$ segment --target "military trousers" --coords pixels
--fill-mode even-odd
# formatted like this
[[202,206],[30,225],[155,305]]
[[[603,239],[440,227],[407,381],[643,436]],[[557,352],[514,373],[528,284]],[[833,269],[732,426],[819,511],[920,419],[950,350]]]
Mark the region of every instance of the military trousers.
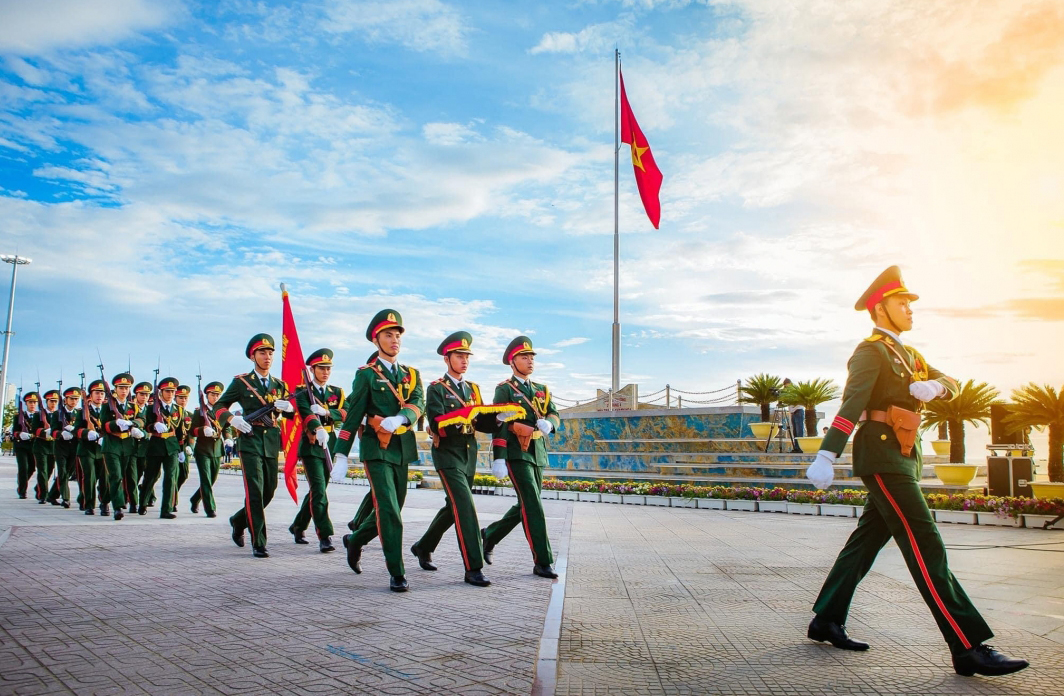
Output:
[[103,457],[110,486],[110,501],[116,512],[128,504],[133,508],[137,508],[138,492],[135,470],[136,464],[134,455],[130,453],[104,453]]
[[31,449],[28,447],[25,449],[16,449],[15,452],[17,467],[17,494],[21,497],[25,497],[27,493],[28,484],[36,469],[35,457]]
[[322,459],[309,458],[302,460],[305,473],[309,486],[308,492],[304,497],[300,508],[291,526],[292,531],[305,532],[313,518],[319,540],[331,536],[334,532],[328,509],[327,487],[329,480],[326,470],[326,462]]
[[277,487],[278,477],[278,459],[274,457],[263,457],[257,453],[242,451],[240,456],[245,494],[245,505],[230,517],[230,522],[239,533],[249,529],[253,547],[264,547],[267,542],[265,508],[272,501]]
[[195,457],[200,484],[198,488],[191,497],[191,505],[194,510],[202,502],[205,512],[215,512],[216,506],[212,485],[216,483],[220,468],[220,458],[215,455],[202,452],[196,452]]
[[177,502],[177,491],[178,469],[177,453],[162,455],[148,455],[147,470],[162,476],[162,491],[160,499],[160,514],[164,515],[175,511]]
[[931,611],[952,653],[961,653],[991,638],[993,634],[948,567],[945,547],[916,478],[910,475],[882,473],[861,477],[869,493],[864,512],[828,575],[813,608],[817,616],[839,624],[845,624],[852,598],[857,586],[870,569],[878,553],[890,539],[894,539],[925,602]]
[[357,530],[366,520],[373,518],[375,511],[372,489],[365,494],[354,516],[347,524],[348,528],[353,532]]
[[483,551],[478,518],[471,489],[476,471],[471,468],[468,473],[457,468],[437,469],[445,490],[445,505],[438,512],[417,544],[420,550],[431,553],[436,550],[444,533],[454,524],[458,543],[466,571],[474,571],[483,569]]
[[349,544],[364,546],[379,535],[389,574],[393,576],[405,575],[402,550],[402,536],[403,530],[401,512],[406,497],[408,469],[408,464],[394,464],[377,460],[363,462],[370,484],[375,515],[368,518],[359,525],[349,540]]
[[69,482],[76,474],[76,450],[57,447],[55,456],[56,470],[56,477],[48,494],[49,500],[61,500],[68,503],[71,499]]
[[101,453],[97,452],[92,454],[83,454],[79,456],[79,466],[81,473],[80,491],[78,496],[80,505],[85,510],[95,509],[98,500],[101,508],[110,502],[109,481],[104,461]]
[[523,461],[507,460],[507,469],[519,501],[506,512],[504,516],[486,528],[484,541],[487,546],[494,547],[517,525],[521,524],[533,556],[534,563],[538,565],[552,565],[554,561],[547,533],[544,511],[540,497],[542,478],[540,467]]
[[189,455],[182,450],[179,454],[184,456],[178,456],[178,471],[176,485],[178,490],[189,478],[191,462],[191,455]]
[[45,500],[51,484],[51,476],[55,469],[55,457],[53,453],[35,453],[34,458],[36,465],[36,474],[37,480],[35,488],[36,496],[38,500]]

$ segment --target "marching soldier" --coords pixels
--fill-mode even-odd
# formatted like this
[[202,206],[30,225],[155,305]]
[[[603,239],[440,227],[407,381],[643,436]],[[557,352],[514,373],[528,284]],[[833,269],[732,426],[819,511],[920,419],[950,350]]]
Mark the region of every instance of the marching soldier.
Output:
[[78,402],[82,395],[79,387],[70,387],[63,392],[64,402],[62,406],[62,418],[58,408],[53,419],[53,429],[57,433],[54,445],[56,466],[55,492],[49,494],[52,499],[61,499],[62,508],[70,508],[70,489],[69,482],[76,468],[78,441],[74,434],[81,410],[78,406]]
[[503,517],[482,531],[482,537],[485,560],[490,563],[493,548],[518,524],[523,524],[527,541],[532,551],[534,563],[533,574],[548,578],[558,577],[552,566],[553,561],[540,494],[543,468],[548,465],[545,438],[560,425],[560,420],[547,385],[533,382],[530,377],[534,370],[534,351],[531,340],[525,336],[518,336],[506,347],[502,361],[514,370],[511,378],[496,385],[493,403],[515,403],[526,408],[525,417],[508,423],[499,422],[493,442],[493,471],[498,475],[508,473],[518,497],[518,503],[509,509]]
[[[355,515],[347,524],[348,528],[353,532],[366,521],[374,517],[375,513],[372,490],[365,494]],[[374,363],[379,355],[379,351],[374,350],[367,359],[365,364],[368,365]],[[360,440],[357,434],[352,443],[352,449],[359,445]],[[357,432],[362,433],[363,426],[360,425]]]
[[[138,439],[134,446],[134,455],[135,471],[134,476],[140,500],[140,508],[145,508],[154,505],[154,480],[148,487],[150,496],[146,498],[138,491],[144,488],[144,481],[147,469],[147,453],[150,437]],[[140,382],[133,387],[134,400],[138,408],[138,418],[146,422],[149,405],[149,399],[152,395],[153,387],[149,382]],[[139,512],[138,507],[131,503],[129,509],[130,513]]]
[[102,454],[102,438],[103,430],[102,419],[106,385],[103,380],[95,380],[88,386],[89,398],[84,402],[76,423],[74,433],[78,442],[77,455],[81,474],[79,499],[85,515],[95,515],[96,498],[98,492],[101,505],[101,514],[106,515],[110,497],[109,484]]
[[[319,550],[323,553],[335,551],[330,538],[334,530],[329,516],[327,490],[329,474],[326,470],[326,451],[336,445],[336,437],[334,431],[335,424],[343,423],[346,413],[344,406],[345,398],[342,388],[327,384],[332,368],[333,351],[323,348],[312,353],[306,360],[306,365],[311,367],[314,382],[295,394],[296,407],[303,419],[303,436],[300,440],[298,455],[303,465],[309,489],[289,530],[293,535],[296,544],[307,544],[305,533],[312,516],[319,541]],[[313,403],[307,390],[313,390]]]
[[473,338],[468,332],[460,331],[447,336],[437,349],[446,364],[446,375],[428,385],[426,400],[426,413],[429,431],[432,436],[432,460],[446,491],[444,507],[440,509],[424,534],[410,549],[418,559],[420,567],[426,570],[436,570],[431,557],[446,530],[455,525],[457,538],[465,569],[465,582],[477,586],[487,586],[491,583],[483,576],[483,550],[479,524],[471,490],[477,465],[478,445],[475,430],[493,432],[497,426],[495,413],[484,414],[471,423],[461,423],[439,427],[436,420],[444,415],[469,406],[483,404],[479,386],[464,379],[469,363]]
[[912,328],[911,302],[919,298],[905,287],[899,267],[891,266],[878,277],[855,304],[857,311],[868,311],[876,325],[872,335],[859,344],[849,362],[849,372],[840,409],[813,464],[806,471],[811,481],[821,489],[831,485],[835,458],[842,453],[850,434],[860,425],[853,447],[853,468],[868,490],[868,499],[862,516],[826,579],[813,608],[816,615],[808,627],[808,638],[848,650],[868,650],[868,644],[849,638],[844,627],[854,592],[885,544],[893,537],[952,654],[955,671],[963,676],[1008,674],[1028,667],[1028,661],[1009,658],[984,644],[993,634],[948,567],[944,545],[919,485],[922,469],[918,430],[923,403],[936,399],[954,399],[959,388],[955,381],[929,365],[916,349],[904,344],[899,334]]
[[[113,378],[114,400],[103,404],[103,427],[104,431],[103,458],[110,485],[110,500],[114,507],[113,516],[116,521],[124,519],[123,509],[129,499],[131,506],[137,503],[137,482],[134,477],[135,441],[144,438],[144,423],[139,416],[139,410],[134,401],[129,399],[129,393],[134,381],[130,373],[120,373]],[[105,502],[102,514],[107,514]]]
[[175,394],[179,386],[176,378],[168,377],[158,382],[158,393],[159,403],[147,411],[147,429],[150,435],[147,468],[145,479],[154,481],[161,471],[163,483],[160,510],[160,519],[174,519],[176,508],[180,428],[185,416],[184,409],[176,403]]
[[424,409],[424,394],[418,370],[397,363],[404,329],[401,316],[396,310],[385,309],[375,315],[367,328],[366,336],[378,349],[378,359],[357,371],[347,403],[347,414],[335,445],[334,466],[346,467],[352,441],[365,416],[367,423],[360,440],[360,459],[367,473],[376,514],[359,525],[353,533],[343,537],[349,566],[357,573],[361,572],[360,560],[363,546],[379,534],[390,577],[390,590],[403,593],[408,589],[402,557],[402,527],[401,510],[406,494],[409,463],[418,459],[415,437],[409,426],[417,421]]
[[49,390],[44,393],[45,407],[36,412],[31,422],[34,432],[33,456],[36,464],[37,482],[35,487],[36,497],[39,504],[45,504],[51,481],[51,476],[55,468],[55,457],[53,427],[53,418],[58,408],[59,396],[59,390]]
[[191,460],[194,451],[193,447],[195,443],[192,433],[192,413],[187,409],[187,404],[191,391],[191,387],[186,385],[179,385],[176,394],[176,401],[184,415],[178,431],[178,440],[180,447],[178,455],[178,476],[175,491],[175,505],[178,490],[189,477]]
[[224,385],[220,382],[211,382],[203,390],[207,402],[202,409],[197,408],[192,417],[191,430],[195,443],[194,450],[200,485],[191,498],[191,512],[196,515],[201,500],[207,517],[212,518],[216,517],[216,506],[212,488],[219,474],[224,432],[214,413],[217,402],[222,393]]
[[[254,557],[263,558],[270,557],[266,548],[267,536],[264,508],[272,501],[277,485],[280,444],[280,428],[277,422],[277,414],[286,417],[294,411],[285,383],[269,374],[274,355],[275,341],[270,335],[262,333],[255,336],[248,343],[245,354],[255,364],[252,371],[235,377],[217,403],[216,417],[222,426],[232,426],[241,433],[238,442],[246,495],[244,506],[230,517],[233,542],[240,547],[244,546],[244,530],[250,529]],[[240,403],[242,415],[235,415],[227,410],[233,403]]]
[[24,394],[22,398],[23,406],[22,412],[17,415],[12,429],[13,441],[13,447],[17,462],[17,494],[20,499],[26,499],[29,480],[35,471],[36,465],[33,451],[34,445],[34,429],[32,423],[36,417],[39,404],[39,394],[32,391]]

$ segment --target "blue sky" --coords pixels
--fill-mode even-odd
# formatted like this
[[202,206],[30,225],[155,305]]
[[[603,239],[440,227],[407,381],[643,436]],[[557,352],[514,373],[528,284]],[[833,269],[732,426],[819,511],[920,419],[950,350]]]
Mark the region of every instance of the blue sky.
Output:
[[664,175],[662,229],[653,231],[639,205],[627,152],[621,152],[623,380],[654,392],[666,383],[690,390],[715,389],[756,372],[844,379],[846,358],[869,327],[851,304],[881,269],[898,262],[924,298],[913,339],[941,369],[1009,389],[1029,380],[1060,384],[1064,370],[1052,359],[1064,314],[1060,121],[1063,14],[1049,2],[917,3],[854,2],[839,7],[812,2],[641,0],[548,3],[324,0],[306,3],[123,1],[0,2],[0,241],[35,261],[20,274],[9,381],[53,380],[95,365],[98,346],[111,373],[131,359],[135,377],[148,377],[161,355],[162,368],[189,382],[201,362],[207,379],[226,379],[245,368],[242,346],[257,330],[280,334],[279,281],[288,284],[305,348],[334,347],[343,384],[372,348],[362,337],[370,315],[386,305],[402,311],[408,327],[404,360],[432,374],[441,371],[435,345],[452,330],[471,330],[479,353],[470,376],[486,384],[504,376],[500,350],[516,333],[529,333],[541,350],[539,375],[565,397],[585,398],[609,382],[612,246],[613,47],[621,48],[629,97]]

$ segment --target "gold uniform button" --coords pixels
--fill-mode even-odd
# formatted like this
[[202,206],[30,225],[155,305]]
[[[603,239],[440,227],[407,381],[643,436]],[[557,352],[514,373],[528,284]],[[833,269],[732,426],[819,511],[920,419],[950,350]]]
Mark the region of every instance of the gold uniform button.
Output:
[[885,434],[881,434],[881,440],[885,440],[884,441],[887,439],[887,435]]

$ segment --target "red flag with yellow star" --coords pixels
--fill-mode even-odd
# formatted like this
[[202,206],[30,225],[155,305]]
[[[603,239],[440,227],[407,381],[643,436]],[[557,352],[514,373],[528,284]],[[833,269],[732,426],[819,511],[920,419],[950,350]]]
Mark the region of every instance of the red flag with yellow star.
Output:
[[650,147],[635,118],[626,95],[622,74],[619,74],[620,84],[620,140],[630,145],[634,172],[638,190],[646,212],[655,229],[659,227],[661,209],[659,195],[663,177],[654,160]]
[[[281,377],[291,396],[292,406],[296,406],[295,393],[305,386],[305,363],[287,291],[282,289],[282,360]],[[297,494],[297,474],[296,470],[299,445],[299,438],[303,428],[302,418],[297,407],[292,418],[284,418],[281,423],[282,450],[285,452],[284,477],[287,488],[295,502],[299,502]]]

